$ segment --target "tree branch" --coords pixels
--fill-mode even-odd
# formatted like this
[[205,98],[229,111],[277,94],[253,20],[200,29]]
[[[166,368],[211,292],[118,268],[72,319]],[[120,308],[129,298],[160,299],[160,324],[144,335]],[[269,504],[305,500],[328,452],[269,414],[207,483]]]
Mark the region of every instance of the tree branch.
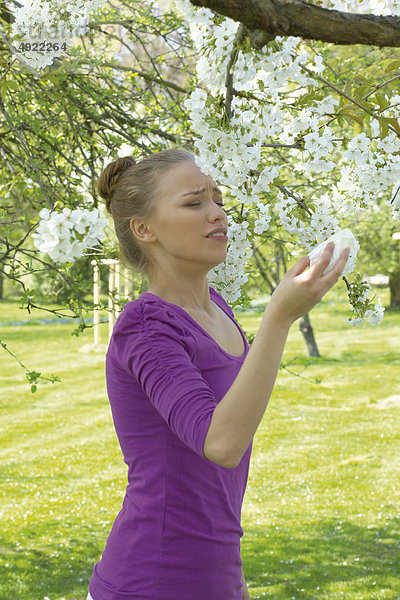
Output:
[[400,47],[400,17],[347,13],[314,5],[302,0],[189,0],[194,6],[205,7],[244,24],[251,33],[250,40],[253,47],[259,49],[278,36],[295,36],[342,45],[362,44],[366,45]]
[[281,185],[277,185],[278,189],[279,189],[288,196],[293,198],[299,205],[299,206],[307,212],[310,217],[312,216],[312,213],[309,208],[305,205],[303,201],[292,193],[288,189]]
[[227,66],[225,84],[226,90],[225,107],[227,116],[230,120],[232,116],[231,105],[234,91],[233,88],[233,68],[237,59],[239,52],[239,45],[243,39],[245,35],[245,28],[242,24],[238,29],[235,39],[234,44],[233,50],[231,54],[229,62]]
[[[110,67],[117,70],[134,73],[147,81],[152,82],[159,83],[175,90],[182,93],[188,94],[189,90],[182,87],[173,82],[161,77],[159,77],[153,73],[149,72],[140,71],[132,67],[127,66],[116,62],[115,63],[111,62],[104,61],[98,64],[101,67]],[[73,61],[73,65],[84,64],[93,66],[93,61],[83,58],[81,59]]]
[[11,127],[29,159],[30,165],[35,172],[37,176],[38,182],[44,197],[51,211],[54,207],[53,204],[46,192],[43,185],[42,179],[36,166],[33,156],[32,156],[24,139],[20,134],[17,127],[14,124],[4,104],[4,103],[2,98],[0,94],[0,110],[4,115],[10,127]]

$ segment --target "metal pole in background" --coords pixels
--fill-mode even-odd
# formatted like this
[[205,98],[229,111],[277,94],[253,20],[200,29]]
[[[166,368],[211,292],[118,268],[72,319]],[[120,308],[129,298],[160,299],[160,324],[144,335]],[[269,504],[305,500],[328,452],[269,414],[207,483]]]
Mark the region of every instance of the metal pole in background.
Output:
[[114,264],[110,263],[109,266],[109,272],[108,295],[108,327],[109,339],[111,338],[114,322],[114,305],[113,294],[115,290],[115,271]]
[[128,272],[126,268],[123,269],[124,285],[124,296],[126,300],[129,296],[129,281]]
[[114,311],[114,323],[120,312],[120,310],[118,302],[120,298],[120,265],[118,261],[115,265],[115,286],[114,284],[115,290],[114,303],[113,307]]
[[93,317],[94,329],[94,344],[95,346],[99,344],[100,334],[100,278],[100,270],[98,265],[96,261],[91,261],[94,268],[94,274],[93,278],[94,282],[93,298],[94,302],[94,313]]
[[[392,239],[395,241],[399,241],[400,243],[400,232],[394,232],[392,235]],[[399,257],[399,271],[400,269],[400,244],[399,247],[399,253],[398,251]]]

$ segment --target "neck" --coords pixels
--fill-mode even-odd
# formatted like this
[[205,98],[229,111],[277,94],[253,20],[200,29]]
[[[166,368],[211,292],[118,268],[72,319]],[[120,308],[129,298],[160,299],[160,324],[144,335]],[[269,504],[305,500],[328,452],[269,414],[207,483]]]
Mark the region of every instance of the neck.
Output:
[[189,310],[200,313],[206,313],[210,316],[214,315],[213,304],[210,298],[209,285],[207,279],[197,282],[184,280],[177,280],[173,282],[160,280],[156,281],[153,279],[149,278],[148,292],[155,294],[162,298],[168,302],[175,304],[186,310]]

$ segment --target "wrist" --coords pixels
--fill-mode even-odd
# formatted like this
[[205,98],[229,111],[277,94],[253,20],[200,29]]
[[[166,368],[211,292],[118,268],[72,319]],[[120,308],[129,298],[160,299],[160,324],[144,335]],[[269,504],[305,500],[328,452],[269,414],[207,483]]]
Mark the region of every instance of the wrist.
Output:
[[266,309],[263,316],[262,323],[264,323],[271,328],[271,326],[276,327],[288,332],[291,326],[295,320],[288,315],[283,313],[282,312],[277,302],[274,302],[272,298]]

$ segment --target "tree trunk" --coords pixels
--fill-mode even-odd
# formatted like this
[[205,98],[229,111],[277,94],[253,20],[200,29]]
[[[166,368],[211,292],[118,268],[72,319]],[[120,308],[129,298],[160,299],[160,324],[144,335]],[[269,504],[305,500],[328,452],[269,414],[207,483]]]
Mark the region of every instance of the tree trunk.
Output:
[[396,307],[400,307],[400,271],[395,273],[391,273],[389,276],[390,300],[390,307],[392,308]]
[[309,313],[306,313],[300,320],[299,327],[302,334],[306,343],[307,348],[309,356],[312,357],[319,358],[320,356],[314,335],[313,329],[310,322],[309,317]]
[[3,298],[3,289],[4,277],[2,272],[0,270],[0,300],[4,299]]
[[264,267],[261,261],[266,262],[263,256],[256,246],[252,241],[251,243],[254,257],[260,274],[263,279],[267,284],[272,294],[276,288],[276,286],[271,279],[269,275],[267,266]]

